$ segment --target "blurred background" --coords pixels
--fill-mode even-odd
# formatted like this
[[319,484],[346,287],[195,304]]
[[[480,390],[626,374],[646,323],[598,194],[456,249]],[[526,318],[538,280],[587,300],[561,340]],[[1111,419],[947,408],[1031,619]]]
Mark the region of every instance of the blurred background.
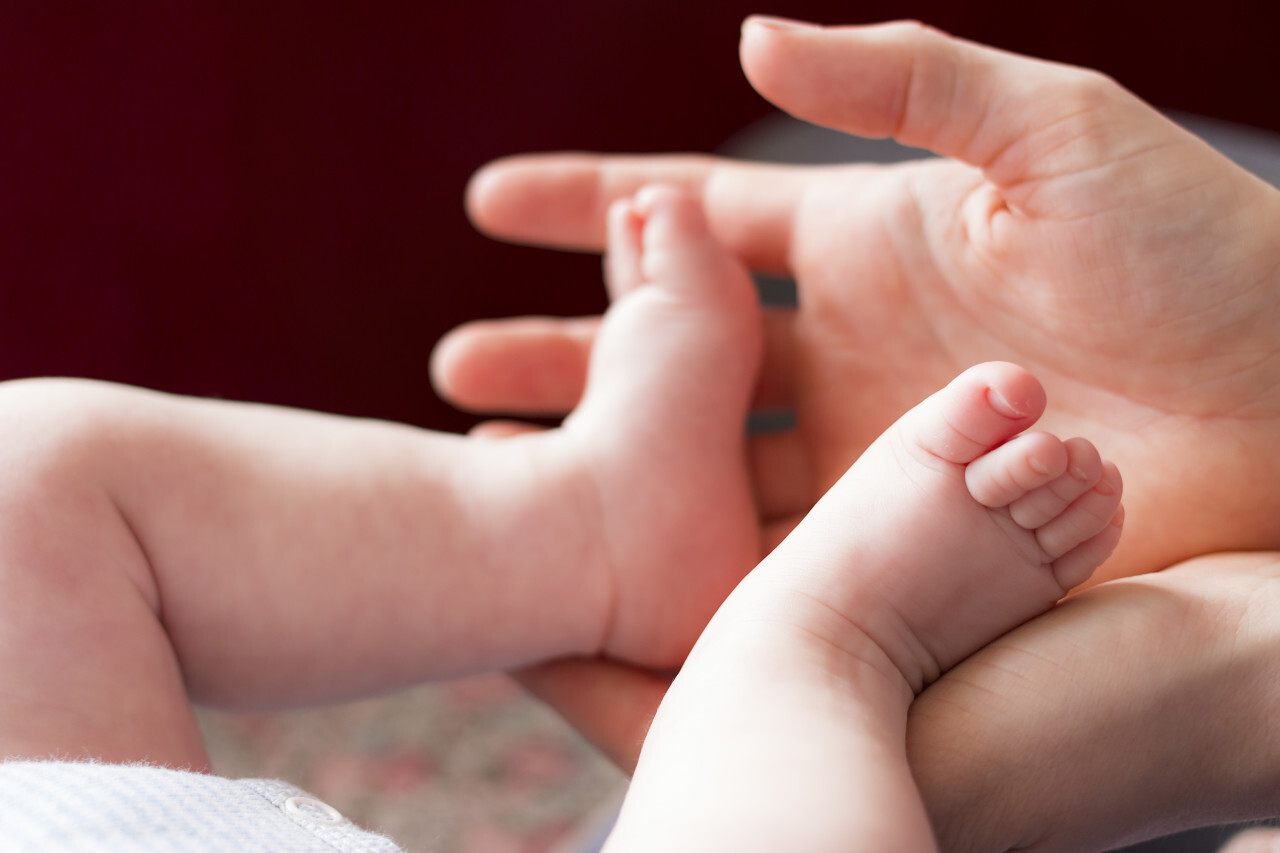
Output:
[[179,392],[279,403],[458,430],[474,422],[437,401],[427,384],[426,361],[437,336],[462,320],[506,314],[596,312],[604,303],[595,259],[496,244],[472,231],[461,209],[464,185],[475,168],[502,154],[567,148],[606,151],[710,151],[771,109],[741,77],[736,50],[740,20],[756,10],[833,23],[915,17],[965,37],[1023,53],[1100,68],[1156,105],[1280,131],[1274,88],[1274,33],[1255,2],[1219,0],[1195,15],[1156,0],[1076,0],[1072,3],[780,0],[770,7],[736,0],[558,0],[554,2],[214,2],[4,2],[0,17],[0,377],[63,374],[98,377]]
[[[530,313],[572,315],[598,312],[604,305],[597,258],[494,244],[469,228],[461,204],[468,175],[491,158],[517,152],[563,149],[639,152],[712,151],[772,110],[743,80],[735,53],[740,20],[755,11],[837,24],[914,17],[978,42],[1105,71],[1155,105],[1279,132],[1272,9],[1248,0],[1219,0],[1199,10],[1153,0],[1077,0],[1073,3],[777,0],[770,6],[732,0],[606,0],[424,2],[11,2],[0,4],[0,375],[83,375],[184,393],[284,404],[460,431],[476,421],[436,399],[425,370],[434,341],[450,327],[473,318]],[[418,850],[527,853],[577,848],[620,795],[622,779],[545,712],[500,678],[487,677],[328,711],[246,717],[204,716],[220,772],[283,776]]]

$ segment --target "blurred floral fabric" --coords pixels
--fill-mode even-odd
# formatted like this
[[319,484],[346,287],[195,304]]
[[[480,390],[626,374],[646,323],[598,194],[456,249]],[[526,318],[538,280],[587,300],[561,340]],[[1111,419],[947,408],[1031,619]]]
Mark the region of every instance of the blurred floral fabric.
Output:
[[547,709],[526,696],[514,683],[502,676],[486,676],[418,688],[385,697],[325,709],[242,715],[200,710],[198,714],[216,773],[234,778],[257,777],[279,778],[311,792],[361,826],[389,835],[408,851],[427,853],[587,853],[597,849],[625,789],[626,778]]

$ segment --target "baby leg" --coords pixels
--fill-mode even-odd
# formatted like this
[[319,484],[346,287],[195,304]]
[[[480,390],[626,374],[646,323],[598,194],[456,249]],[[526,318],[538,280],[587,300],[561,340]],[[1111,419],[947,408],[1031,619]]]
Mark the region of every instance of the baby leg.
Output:
[[1048,608],[1103,561],[1119,539],[1120,477],[1085,441],[1063,442],[1045,433],[1023,433],[1044,411],[1045,394],[1032,375],[1013,365],[994,363],[973,368],[907,414],[877,440],[783,543],[740,585],[714,618],[672,687],[652,728],[609,851],[637,849],[690,850],[925,851],[934,849],[932,834],[904,757],[906,711],[915,693],[942,671],[997,636]]
[[6,474],[0,484],[0,670],[5,688],[0,704],[0,758],[97,759],[107,761],[145,761],[177,767],[206,768],[207,756],[187,697],[182,673],[162,622],[146,558],[124,517],[103,488],[92,447],[104,434],[102,412],[71,398],[80,386],[70,382],[7,382],[0,390],[0,465]]
[[619,298],[601,330],[588,395],[565,429],[498,444],[440,435],[396,425],[250,405],[188,399],[91,382],[35,381],[0,385],[0,675],[0,756],[88,758],[202,767],[207,762],[189,700],[230,708],[267,708],[338,700],[420,681],[569,654],[607,650],[654,666],[679,663],[720,601],[757,558],[756,524],[743,460],[744,420],[758,361],[760,320],[748,273],[712,241],[695,203],[670,191],[653,190],[613,211],[611,276]]

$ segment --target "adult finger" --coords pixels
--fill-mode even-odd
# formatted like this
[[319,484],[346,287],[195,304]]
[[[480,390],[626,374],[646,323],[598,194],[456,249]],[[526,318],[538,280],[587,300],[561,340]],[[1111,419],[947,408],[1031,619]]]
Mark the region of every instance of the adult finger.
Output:
[[527,691],[551,707],[625,772],[633,772],[645,736],[660,703],[670,683],[670,677],[604,659],[566,659],[524,669],[512,674]]
[[[745,21],[739,53],[748,79],[766,98],[802,119],[860,136],[891,137],[904,144],[924,148],[983,169],[990,180],[1005,189],[1046,174],[1087,169],[1099,150],[1112,159],[1153,146],[1153,138],[1177,132],[1168,121],[1108,78],[1096,72],[1019,56],[958,39],[916,23],[902,22],[871,26],[827,28],[755,16]],[[1087,136],[1091,147],[1070,144]]]
[[430,371],[433,385],[442,397],[462,409],[484,412],[500,411],[530,415],[561,415],[575,407],[585,387],[590,353],[600,318],[521,317],[503,320],[471,322],[453,329],[438,342],[431,356]]
[[575,153],[512,156],[486,165],[473,176],[467,190],[467,209],[473,223],[483,232],[502,240],[597,252],[604,247],[606,212],[613,201],[633,195],[644,185],[659,183],[674,186],[702,200],[713,233],[751,268],[761,272],[785,273],[790,270],[791,236],[796,205],[810,181],[822,179],[823,167],[795,167],[744,163],[701,155],[609,156]]
[[[800,435],[794,429],[756,434],[749,443],[747,460],[762,522],[765,526],[806,513],[813,505],[817,496],[812,461]],[[793,524],[788,524],[786,531],[776,538],[765,531],[761,553],[767,553],[782,540]]]
[[484,421],[473,426],[468,432],[468,436],[475,438],[500,440],[546,430],[542,426],[518,421],[497,419]]
[[[575,407],[585,386],[591,351],[600,318],[521,317],[511,319],[476,321],[459,326],[445,335],[433,351],[430,368],[433,385],[442,397],[458,407],[471,411],[559,416]],[[794,312],[777,310],[764,312],[765,354],[752,407],[758,410],[786,410],[794,402]]]

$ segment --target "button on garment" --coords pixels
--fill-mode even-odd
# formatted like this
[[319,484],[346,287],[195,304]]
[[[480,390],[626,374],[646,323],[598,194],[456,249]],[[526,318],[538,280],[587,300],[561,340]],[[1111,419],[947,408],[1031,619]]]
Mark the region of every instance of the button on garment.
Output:
[[291,818],[303,823],[313,823],[325,825],[338,825],[346,822],[345,818],[333,807],[317,799],[306,796],[291,796],[284,801],[282,808]]

